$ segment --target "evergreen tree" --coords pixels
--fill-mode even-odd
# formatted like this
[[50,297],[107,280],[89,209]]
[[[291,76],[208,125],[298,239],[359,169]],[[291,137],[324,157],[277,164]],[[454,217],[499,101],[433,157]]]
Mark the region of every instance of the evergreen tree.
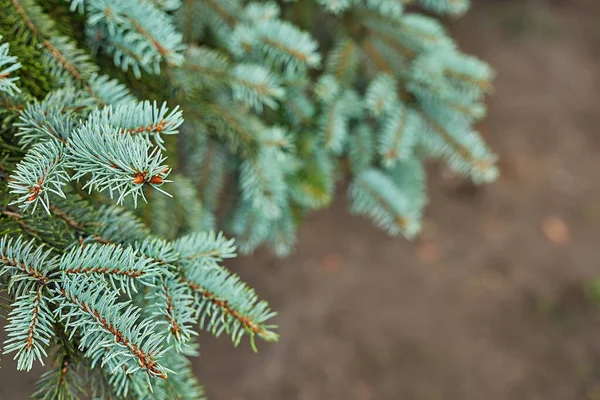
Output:
[[226,333],[236,345],[247,335],[254,348],[255,338],[276,341],[270,307],[221,263],[237,254],[234,242],[215,230],[224,229],[235,237],[239,251],[249,252],[264,244],[283,256],[293,247],[297,227],[306,213],[331,203],[336,182],[349,178],[350,212],[366,215],[391,234],[412,237],[419,232],[426,188],[423,163],[430,158],[444,158],[452,169],[477,183],[491,181],[498,175],[494,158],[472,125],[486,113],[481,99],[491,88],[492,71],[485,63],[460,51],[433,14],[456,16],[467,10],[469,0],[335,0],[260,2],[235,0],[0,0],[0,203],[0,285],[11,305],[3,350],[15,355],[18,369],[29,370],[36,361],[51,367],[39,380],[35,398],[53,399],[100,398],[202,398],[202,390],[191,371],[188,357],[196,354],[195,327],[206,329],[217,336]]

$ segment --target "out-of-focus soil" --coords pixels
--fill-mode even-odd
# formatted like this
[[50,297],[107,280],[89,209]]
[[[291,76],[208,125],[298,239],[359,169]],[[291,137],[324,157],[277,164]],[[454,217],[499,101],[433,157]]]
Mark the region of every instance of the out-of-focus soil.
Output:
[[[422,238],[412,243],[382,233],[365,220],[348,215],[343,192],[332,208],[313,214],[300,231],[297,252],[282,261],[263,253],[229,264],[278,310],[281,339],[277,344],[258,343],[260,351],[255,355],[245,343],[235,350],[227,339],[201,334],[201,357],[194,364],[211,400],[369,400],[374,399],[457,400],[549,400],[600,400],[600,308],[585,296],[583,287],[600,274],[600,4],[597,0],[479,1],[468,15],[452,24],[462,48],[490,62],[498,72],[495,94],[489,99],[489,117],[480,128],[500,158],[503,175],[496,183],[478,190],[443,176],[438,168],[432,168],[427,222]],[[14,372],[12,363],[5,356],[0,374],[0,399],[25,399],[37,376]]]

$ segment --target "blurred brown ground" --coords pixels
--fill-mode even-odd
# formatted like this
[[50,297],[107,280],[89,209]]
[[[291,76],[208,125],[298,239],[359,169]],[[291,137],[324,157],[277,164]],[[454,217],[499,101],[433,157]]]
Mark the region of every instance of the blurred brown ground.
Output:
[[[490,62],[498,72],[495,94],[489,99],[489,116],[481,128],[488,141],[500,156],[503,175],[498,182],[477,190],[446,177],[435,167],[431,169],[430,204],[423,238],[413,243],[384,235],[365,220],[347,215],[344,192],[332,208],[313,214],[300,231],[297,252],[283,261],[264,253],[240,259],[230,265],[279,311],[280,343],[260,343],[257,355],[245,344],[234,350],[227,338],[215,339],[206,334],[201,335],[202,355],[194,364],[211,400],[374,400],[378,399],[437,400],[600,400],[600,308],[584,295],[583,287],[600,274],[600,0],[474,1],[472,12],[452,25],[462,48]],[[6,356],[0,374],[0,400],[25,399],[37,377],[16,372]]]

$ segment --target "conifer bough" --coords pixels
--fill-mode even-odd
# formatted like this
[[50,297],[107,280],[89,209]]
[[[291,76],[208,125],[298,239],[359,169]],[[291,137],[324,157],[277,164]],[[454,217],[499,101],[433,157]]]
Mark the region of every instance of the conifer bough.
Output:
[[11,304],[2,352],[14,355],[19,370],[30,370],[35,362],[50,366],[38,381],[34,398],[200,399],[203,393],[191,370],[188,357],[197,354],[194,339],[198,328],[220,335],[227,334],[237,346],[246,335],[255,349],[255,340],[276,341],[270,306],[221,264],[236,255],[234,241],[215,231],[222,228],[235,238],[239,251],[250,252],[264,244],[283,256],[293,248],[297,227],[305,213],[331,204],[336,182],[349,178],[349,207],[352,213],[366,215],[387,232],[412,237],[418,233],[427,196],[423,163],[432,157],[446,160],[450,168],[480,184],[496,178],[495,158],[472,126],[486,114],[482,96],[491,90],[492,71],[484,62],[462,53],[433,15],[456,16],[468,10],[468,0],[322,0],[295,2],[224,0],[0,0],[0,221],[0,287]]

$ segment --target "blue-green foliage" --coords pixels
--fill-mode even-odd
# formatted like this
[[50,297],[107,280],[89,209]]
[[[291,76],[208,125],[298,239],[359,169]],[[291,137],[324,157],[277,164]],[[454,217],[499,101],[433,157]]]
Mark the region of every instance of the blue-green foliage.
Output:
[[[236,276],[219,265],[222,260],[235,257],[235,243],[221,234],[205,233],[184,236],[173,243],[152,237],[136,224],[135,217],[114,207],[102,209],[92,225],[87,224],[81,206],[76,203],[66,210],[59,210],[60,202],[53,202],[52,213],[80,232],[83,244],[75,243],[59,257],[43,246],[35,247],[35,241],[0,239],[0,262],[2,275],[9,275],[9,292],[15,294],[14,311],[9,315],[8,338],[3,351],[15,352],[19,369],[30,370],[35,360],[43,362],[50,350],[55,329],[65,329],[65,340],[73,340],[88,368],[103,368],[110,388],[119,396],[145,397],[153,387],[164,387],[154,379],[165,378],[174,368],[186,376],[180,385],[198,387],[191,380],[192,374],[180,365],[169,363],[171,352],[187,352],[197,326],[218,335],[227,332],[237,346],[244,335],[249,335],[253,348],[255,336],[270,341],[278,339],[267,322],[274,314],[264,302]],[[34,218],[50,217],[43,211]],[[185,389],[169,386],[171,392]]]
[[353,182],[351,189],[352,209],[354,213],[369,215],[377,225],[386,230],[391,234],[397,234],[402,232],[408,237],[413,237],[419,229],[419,219],[418,208],[412,206],[412,199],[398,187],[389,175],[379,169],[369,169],[360,173]]
[[165,377],[168,370],[158,362],[164,351],[161,335],[154,329],[154,322],[151,318],[141,319],[141,308],[118,301],[116,292],[107,291],[102,283],[92,278],[74,278],[64,277],[54,290],[54,300],[57,304],[56,313],[64,323],[71,338],[78,333],[80,337],[79,347],[91,361],[93,367],[97,364],[106,368],[112,374],[123,368],[131,375],[141,369],[149,376]]
[[96,130],[101,130],[109,126],[116,128],[120,134],[128,134],[132,136],[141,136],[147,140],[152,139],[155,144],[164,151],[162,135],[172,135],[178,133],[178,129],[183,122],[182,113],[177,106],[170,111],[165,102],[159,107],[156,102],[146,102],[128,102],[93,110],[90,114],[88,119],[89,129]]
[[[7,92],[10,96],[16,92],[20,92],[20,89],[14,84],[19,78],[13,75],[21,66],[16,57],[9,54],[9,43],[2,43],[0,46],[0,91]],[[0,35],[0,44],[2,39]]]
[[17,368],[20,370],[28,370],[32,368],[34,361],[38,360],[43,364],[43,360],[47,355],[46,350],[51,339],[54,335],[52,324],[54,319],[47,300],[47,294],[43,293],[45,289],[42,285],[27,294],[16,297],[12,310],[8,317],[9,322],[5,329],[6,330],[8,339],[4,342],[4,352],[15,352],[15,359],[17,359]]
[[95,38],[99,46],[105,48],[109,54],[112,54],[115,64],[125,70],[131,67],[137,77],[141,77],[141,69],[157,75],[160,71],[160,65],[162,61],[172,65],[179,65],[183,59],[181,52],[184,48],[181,34],[177,32],[164,12],[150,2],[129,0],[89,0],[84,3],[87,9],[87,24],[99,34],[100,38]]
[[470,0],[419,0],[424,6],[435,12],[446,13],[454,15],[464,13],[468,8],[470,4]]
[[[159,108],[156,103],[142,102],[128,102],[93,110],[94,103],[69,90],[49,94],[44,101],[29,103],[21,115],[16,135],[24,148],[34,143],[22,162],[18,164],[9,187],[21,196],[17,201],[21,208],[36,207],[39,202],[47,209],[49,192],[63,196],[61,188],[67,181],[90,177],[83,187],[107,192],[112,197],[117,194],[117,202],[121,203],[125,197],[131,196],[136,203],[139,195],[144,199],[143,186],[147,184],[159,190],[171,170],[165,165],[160,150],[163,142],[162,135],[176,134],[183,120],[181,113],[177,108],[169,110],[164,103]],[[69,175],[64,168],[72,169],[74,173]],[[154,148],[150,138],[159,146]]]
[[63,168],[64,160],[64,154],[62,146],[53,141],[49,141],[36,144],[31,148],[21,163],[17,165],[14,175],[8,185],[19,198],[10,204],[18,204],[20,208],[26,209],[32,206],[34,210],[39,202],[49,213],[49,194],[54,193],[64,198],[64,194],[62,188],[68,178]]
[[[478,182],[489,182],[497,176],[495,158],[472,127],[486,112],[481,98],[491,89],[492,71],[484,62],[460,52],[441,24],[432,17],[409,11],[400,2],[381,0],[318,1],[324,9],[311,12],[330,12],[336,20],[329,29],[336,33],[328,53],[322,54],[316,37],[284,20],[284,13],[275,2],[258,3],[229,0],[225,2],[201,1],[191,7],[183,3],[174,22],[201,46],[192,45],[182,66],[174,70],[175,81],[193,97],[195,91],[209,93],[206,106],[187,105],[198,112],[198,122],[186,136],[196,144],[186,152],[194,164],[204,177],[214,177],[214,186],[200,185],[201,194],[210,205],[206,211],[208,227],[215,225],[216,205],[228,171],[240,189],[227,191],[237,198],[226,220],[239,241],[241,252],[250,251],[263,244],[275,245],[276,226],[294,231],[300,217],[307,211],[330,204],[335,183],[341,173],[349,171],[352,179],[352,199],[369,199],[371,211],[353,201],[351,208],[354,212],[367,213],[392,234],[403,232],[412,237],[418,232],[425,195],[424,175],[408,190],[415,196],[403,199],[392,196],[394,175],[404,164],[423,170],[418,164],[431,157],[443,157],[451,169]],[[261,144],[261,132],[276,124],[286,131],[288,146],[277,151],[281,154],[266,157]],[[413,2],[437,13],[456,15],[466,11],[468,1],[424,0]],[[391,210],[409,210],[410,222],[405,229],[391,229],[381,218]],[[364,171],[374,169],[380,193],[391,193],[387,202],[366,192]],[[202,33],[189,29],[189,17],[192,13],[202,26]],[[215,139],[224,146],[215,158]],[[305,20],[305,26],[320,32],[313,23]],[[223,151],[234,161],[224,164]],[[278,243],[285,237],[293,241],[294,235],[279,235]],[[211,136],[211,140],[195,139],[197,135]],[[322,66],[324,72],[317,77],[316,72]],[[290,248],[292,242],[278,249]]]
[[[10,2],[9,7],[18,34],[31,43],[57,88],[38,101],[27,93],[18,96],[18,61],[7,54],[8,44],[2,44],[2,99],[8,107],[2,114],[10,142],[8,163],[0,168],[2,232],[10,235],[0,237],[0,277],[12,300],[3,352],[15,354],[18,369],[30,370],[36,362],[50,362],[54,367],[41,377],[34,398],[58,399],[95,398],[202,398],[203,392],[192,372],[187,356],[195,355],[193,339],[198,328],[218,334],[228,333],[236,345],[247,335],[254,348],[256,337],[269,341],[278,339],[268,321],[274,315],[266,302],[259,300],[255,292],[221,265],[222,260],[235,256],[235,244],[221,234],[196,234],[171,242],[153,236],[133,212],[110,204],[98,207],[97,199],[112,197],[119,203],[135,206],[138,198],[158,200],[145,208],[153,229],[173,238],[186,231],[199,231],[203,226],[203,205],[195,191],[196,180],[175,174],[172,190],[178,211],[165,218],[172,204],[164,194],[171,168],[165,163],[168,141],[179,133],[183,119],[180,108],[137,100],[121,82],[97,73],[99,69],[88,53],[77,47],[72,39],[56,34],[56,24],[31,0]],[[90,24],[88,31],[108,34],[95,46],[112,54],[119,66],[139,74],[142,70],[156,72],[162,61],[173,67],[182,61],[180,36],[160,19],[179,2],[137,3],[72,1],[73,9],[83,13]],[[275,77],[261,66],[249,63],[243,66],[230,65],[227,70],[232,101],[251,102],[257,111],[262,103],[273,109],[282,95]],[[267,134],[257,118],[250,141],[258,148],[261,139],[283,141],[283,135]],[[210,167],[223,181],[227,160],[219,143],[221,173]],[[217,193],[201,196],[216,211]],[[224,184],[211,181],[207,185],[217,191]],[[267,154],[274,143],[265,143],[260,152]],[[222,103],[219,109],[240,117]],[[156,43],[149,33],[158,35]]]
[[126,293],[131,298],[131,291],[137,292],[137,282],[144,286],[154,286],[154,283],[161,274],[170,279],[169,271],[164,271],[155,260],[138,254],[138,250],[130,246],[124,247],[116,245],[108,246],[95,243],[80,247],[75,247],[61,257],[59,267],[64,275],[71,277],[75,280],[84,279],[88,277],[105,279],[114,291]]
[[[441,157],[453,171],[482,184],[497,177],[495,158],[473,126],[485,115],[484,96],[491,90],[492,70],[477,58],[462,53],[433,14],[457,16],[468,9],[469,0],[320,0],[316,2],[216,0],[76,0],[42,6],[33,0],[0,0],[7,21],[0,28],[7,43],[0,44],[0,284],[7,289],[12,302],[4,351],[15,354],[18,368],[28,370],[54,353],[51,368],[39,381],[35,398],[196,399],[204,396],[192,373],[187,357],[195,354],[196,328],[228,335],[236,346],[245,337],[273,341],[278,338],[270,322],[275,312],[222,263],[239,252],[250,252],[265,244],[282,256],[293,250],[299,223],[308,212],[331,204],[337,183],[349,181],[349,211],[366,216],[392,235],[417,236],[427,196],[424,161]],[[41,75],[49,89],[32,90],[19,76]],[[225,226],[235,237],[237,245],[222,234],[211,231]]]
[[9,276],[7,288],[9,292],[15,293],[16,296],[21,296],[35,290],[39,282],[44,282],[50,279],[48,271],[52,271],[58,267],[58,257],[53,255],[49,249],[45,249],[42,245],[37,246],[34,240],[26,241],[20,237],[16,239],[5,237],[0,238],[0,258],[2,265],[1,274]]

